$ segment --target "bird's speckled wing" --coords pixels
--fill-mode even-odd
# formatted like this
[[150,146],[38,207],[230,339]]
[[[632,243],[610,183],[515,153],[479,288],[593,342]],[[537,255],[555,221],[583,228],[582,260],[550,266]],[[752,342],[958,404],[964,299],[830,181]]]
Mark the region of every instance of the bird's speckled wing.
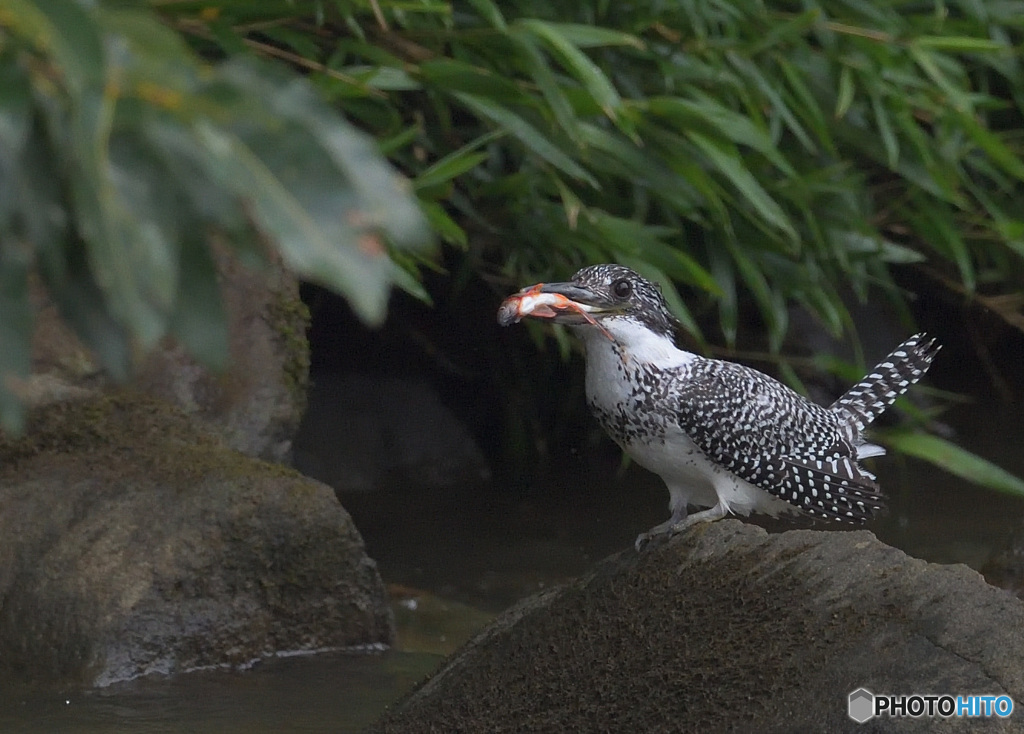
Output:
[[810,402],[777,381],[757,371],[735,363],[700,359],[680,369],[673,397],[673,411],[679,424],[708,458],[744,480],[780,498],[807,513],[843,521],[863,521],[884,506],[883,498],[873,476],[858,466],[853,436],[837,414]]

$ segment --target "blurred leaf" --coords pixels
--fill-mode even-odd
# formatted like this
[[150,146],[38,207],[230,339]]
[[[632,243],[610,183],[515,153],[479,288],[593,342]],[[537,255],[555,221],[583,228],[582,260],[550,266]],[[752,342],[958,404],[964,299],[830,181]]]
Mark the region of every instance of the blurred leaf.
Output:
[[229,337],[227,319],[221,295],[217,269],[205,242],[193,235],[181,239],[180,284],[176,307],[171,318],[171,331],[184,347],[204,364],[219,370],[227,368],[229,360]]
[[18,382],[28,376],[31,363],[30,350],[33,316],[28,290],[28,278],[31,265],[27,250],[12,242],[5,242],[0,248],[0,430],[20,433],[24,422],[19,401],[14,392]]
[[1015,476],[994,464],[942,438],[930,434],[893,431],[886,431],[878,435],[885,444],[899,451],[929,462],[948,472],[989,489],[1005,493],[1024,497],[1024,479]]
[[397,287],[416,298],[427,305],[434,305],[429,294],[423,286],[407,269],[400,266],[397,262],[392,262],[392,269],[391,278]]
[[[367,321],[380,321],[395,273],[388,251],[425,242],[427,225],[406,184],[379,156],[372,139],[350,127],[319,99],[306,79],[250,58],[209,66],[199,60],[175,33],[138,4],[106,0],[6,0],[0,6],[0,275],[5,279],[0,316],[4,376],[22,371],[30,336],[24,317],[26,271],[35,269],[63,315],[115,378],[124,378],[138,357],[169,332],[212,368],[227,363],[226,326],[207,238],[214,233],[249,264],[263,260],[262,247],[275,247],[297,275],[338,289]],[[279,27],[266,35],[301,53],[315,53],[317,42],[289,27]],[[18,423],[9,392],[0,384],[0,421],[9,427]]]
[[21,36],[36,47],[36,51],[52,56],[55,70],[75,95],[82,95],[88,87],[101,86],[105,77],[103,51],[99,30],[81,3],[74,0],[5,0],[0,19],[0,27],[6,26],[15,34]]

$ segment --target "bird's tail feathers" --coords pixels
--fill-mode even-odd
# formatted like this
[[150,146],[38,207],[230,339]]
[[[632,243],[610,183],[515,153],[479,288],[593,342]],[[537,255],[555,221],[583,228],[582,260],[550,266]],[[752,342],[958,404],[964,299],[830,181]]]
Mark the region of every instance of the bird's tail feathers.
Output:
[[893,402],[926,373],[941,346],[923,332],[911,337],[898,346],[863,379],[851,388],[830,406],[830,410],[837,413],[860,432],[888,408]]

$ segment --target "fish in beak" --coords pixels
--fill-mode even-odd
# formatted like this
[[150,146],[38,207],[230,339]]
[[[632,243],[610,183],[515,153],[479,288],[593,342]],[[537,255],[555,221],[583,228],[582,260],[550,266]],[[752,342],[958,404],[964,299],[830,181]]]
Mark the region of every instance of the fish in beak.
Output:
[[593,316],[616,311],[615,304],[588,288],[571,282],[541,283],[525,288],[504,300],[498,311],[498,323],[504,327],[518,322],[527,317],[549,319],[557,323],[572,325],[589,324],[603,329]]

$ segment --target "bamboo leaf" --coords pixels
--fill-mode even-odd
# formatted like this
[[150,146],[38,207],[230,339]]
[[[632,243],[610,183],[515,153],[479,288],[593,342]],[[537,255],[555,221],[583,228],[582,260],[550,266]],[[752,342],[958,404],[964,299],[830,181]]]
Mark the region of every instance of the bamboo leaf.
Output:
[[974,269],[969,250],[965,241],[958,229],[947,205],[929,201],[920,196],[915,196],[912,209],[908,207],[906,213],[931,247],[956,264],[967,291],[973,291],[976,285]]
[[995,464],[944,439],[930,434],[895,431],[886,431],[879,436],[884,443],[897,450],[929,462],[948,472],[974,483],[996,491],[1024,497],[1024,480],[1008,472]]
[[457,93],[453,95],[463,104],[477,114],[488,119],[502,127],[519,140],[532,152],[555,167],[574,178],[581,180],[596,188],[598,184],[595,178],[574,161],[572,157],[558,148],[532,125],[514,112],[485,98],[466,93]]
[[469,0],[469,4],[477,11],[477,13],[493,27],[503,32],[507,30],[507,24],[501,12],[496,4],[490,0]]
[[545,58],[532,35],[522,31],[513,30],[510,35],[519,45],[522,56],[532,78],[542,93],[554,117],[561,127],[572,140],[578,142],[580,137],[579,127],[580,123],[568,98],[557,81]]
[[578,126],[582,142],[594,153],[597,160],[592,164],[596,167],[605,165],[611,160],[621,165],[622,171],[630,178],[649,185],[656,195],[671,204],[679,213],[692,215],[700,209],[701,197],[694,189],[694,179],[673,171],[651,146],[640,147],[609,130],[589,123],[583,123]]
[[547,24],[554,28],[569,42],[579,48],[586,48],[610,46],[628,46],[641,50],[646,50],[646,44],[637,36],[619,30],[575,23],[556,23],[551,22]]
[[[741,72],[745,73],[758,90],[771,104],[773,110],[785,123],[787,127],[808,151],[815,152],[817,146],[779,92],[776,85],[769,82],[756,66],[746,59],[731,54],[729,59]],[[830,137],[827,131],[827,127],[813,94],[807,87],[800,71],[784,59],[779,58],[776,62],[801,103],[797,108],[813,123],[821,141],[828,141]]]
[[727,248],[721,247],[720,243],[712,242],[707,253],[711,264],[711,271],[722,295],[717,300],[720,325],[727,345],[735,346],[738,327],[738,302],[735,272],[732,262],[728,256]]
[[918,36],[913,40],[913,44],[920,48],[942,51],[967,53],[971,52],[980,53],[1002,52],[1009,53],[1010,49],[1003,43],[991,39],[962,36]]
[[766,156],[779,170],[788,176],[795,176],[796,172],[785,158],[779,152],[777,145],[764,130],[760,129],[747,117],[700,93],[695,93],[695,99],[686,99],[679,97],[654,97],[648,101],[647,106],[652,113],[672,119],[679,125],[684,128],[699,124],[705,127],[710,133],[723,135],[736,143],[749,146]]
[[883,105],[880,95],[875,90],[869,90],[869,97],[877,128],[885,149],[888,164],[891,169],[895,169],[899,162],[899,143],[887,111]]
[[608,117],[614,120],[618,117],[622,103],[619,94],[600,68],[562,33],[562,29],[557,25],[534,19],[518,20],[515,26],[530,32],[545,43],[560,59],[566,67],[583,85],[597,104]]
[[432,201],[421,201],[420,203],[431,229],[446,242],[464,249],[468,243],[468,239],[465,230],[455,222],[439,203]]
[[967,110],[971,107],[966,93],[952,80],[947,75],[942,69],[938,57],[933,53],[934,49],[912,42],[908,49],[911,56],[922,70],[946,96],[954,107],[962,112]]
[[845,117],[854,99],[855,89],[852,69],[848,66],[844,65],[841,70],[839,80],[838,90],[834,115],[838,119]]
[[423,171],[414,179],[413,186],[418,190],[445,183],[474,168],[489,157],[487,153],[476,153],[462,148],[446,156]]
[[757,214],[793,241],[798,239],[795,229],[781,208],[760,185],[747,168],[743,166],[741,157],[734,149],[730,149],[719,142],[701,134],[691,131],[685,134],[721,173],[729,180],[754,208]]
[[997,164],[1007,173],[1015,177],[1020,181],[1024,181],[1024,163],[1021,159],[1020,155],[1011,150],[1000,138],[982,125],[970,112],[957,110],[958,120],[972,140]]

